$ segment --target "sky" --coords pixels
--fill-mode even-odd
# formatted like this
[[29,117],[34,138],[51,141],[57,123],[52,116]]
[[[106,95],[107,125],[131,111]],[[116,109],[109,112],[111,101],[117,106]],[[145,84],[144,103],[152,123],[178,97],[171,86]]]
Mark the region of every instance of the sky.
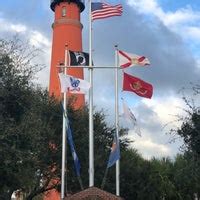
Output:
[[[121,3],[123,6],[123,15],[120,17],[116,17],[100,20],[93,22],[93,51],[94,49],[93,61],[95,65],[102,66],[114,65],[114,45],[117,45],[120,50],[140,55],[144,55],[150,60],[151,64],[149,67],[134,67],[126,69],[126,72],[142,79],[152,84],[154,88],[154,93],[152,99],[147,99],[139,97],[133,93],[123,92],[121,87],[122,79],[122,71],[119,72],[119,98],[123,97],[130,108],[136,117],[142,133],[142,137],[138,137],[131,125],[128,137],[134,141],[131,146],[137,149],[140,154],[145,158],[168,156],[172,158],[177,154],[182,143],[181,139],[177,139],[175,143],[171,143],[172,136],[168,134],[170,129],[180,127],[181,123],[176,121],[176,114],[185,115],[183,109],[185,105],[182,99],[181,89],[190,87],[191,82],[195,84],[199,82],[200,68],[200,2],[196,0],[183,0],[179,1],[169,0],[107,0],[106,3],[116,4]],[[45,64],[47,67],[37,74],[38,79],[35,81],[46,89],[48,87],[51,53],[52,31],[51,25],[54,19],[54,14],[49,8],[50,0],[44,0],[40,1],[36,0],[8,0],[1,4],[0,13],[0,38],[5,38],[10,39],[16,34],[24,41],[26,41],[42,50],[40,57],[38,57],[38,63]],[[95,110],[99,110],[104,109],[109,124],[114,124],[114,71],[108,69],[94,71],[94,100]],[[81,15],[81,21],[83,25],[83,50],[88,53],[88,3],[86,0],[86,9]],[[192,92],[187,88],[184,93],[189,99]],[[120,126],[128,125],[120,117]],[[85,69],[85,79],[88,80],[88,71]],[[120,100],[120,112],[122,112],[121,105]]]

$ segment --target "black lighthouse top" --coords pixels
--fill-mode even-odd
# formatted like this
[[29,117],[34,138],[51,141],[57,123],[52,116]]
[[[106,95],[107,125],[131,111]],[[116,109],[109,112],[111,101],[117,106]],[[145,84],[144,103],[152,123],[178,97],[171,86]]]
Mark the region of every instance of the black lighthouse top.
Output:
[[76,3],[79,7],[81,12],[85,9],[85,3],[84,5],[85,0],[50,0],[50,6],[53,11],[55,10],[56,3],[57,4],[58,4],[62,2],[68,2],[68,3],[72,2]]

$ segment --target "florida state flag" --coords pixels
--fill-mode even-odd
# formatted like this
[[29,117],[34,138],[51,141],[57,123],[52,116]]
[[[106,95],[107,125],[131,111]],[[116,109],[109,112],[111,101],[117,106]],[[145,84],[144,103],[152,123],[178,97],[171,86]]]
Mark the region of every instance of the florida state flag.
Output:
[[123,89],[124,91],[128,91],[133,92],[142,97],[149,98],[151,98],[153,93],[153,86],[150,84],[136,77],[130,75],[126,73],[124,73],[123,85]]
[[143,66],[147,66],[150,65],[150,61],[144,56],[142,56],[134,54],[129,53],[119,50],[118,53],[119,60],[119,64],[121,68],[125,68],[137,65]]

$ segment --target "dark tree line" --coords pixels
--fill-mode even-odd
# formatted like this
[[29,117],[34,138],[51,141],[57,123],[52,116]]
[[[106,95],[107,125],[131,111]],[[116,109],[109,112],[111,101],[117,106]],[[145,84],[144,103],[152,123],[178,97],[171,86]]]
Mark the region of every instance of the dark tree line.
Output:
[[[8,41],[4,40],[0,40],[0,199],[5,200],[10,199],[12,192],[20,188],[26,195],[26,199],[33,199],[39,195],[53,188],[60,189],[60,183],[59,181],[54,184],[49,184],[51,180],[59,179],[61,165],[62,109],[59,101],[49,96],[47,91],[32,83],[35,73],[42,67],[33,62],[37,55],[38,50],[30,48],[17,40]],[[194,199],[194,195],[200,196],[200,115],[198,107],[192,106],[188,110],[188,115],[183,121],[181,128],[175,131],[176,134],[183,138],[185,147],[183,154],[178,155],[172,160],[168,158],[146,160],[134,149],[129,148],[130,141],[122,138],[121,143],[121,196],[128,200],[142,200],[146,199],[153,200],[190,200]],[[104,111],[96,111],[94,115],[95,171],[95,186],[101,187],[113,138],[114,131],[114,127],[108,126],[106,121]],[[86,106],[78,110],[72,110],[73,99],[71,99],[68,106],[68,113],[74,137],[74,141],[81,165],[81,177],[84,189],[88,187],[88,132],[88,107]],[[67,158],[68,192],[72,194],[81,190],[78,180],[75,173],[70,149],[67,149]],[[115,194],[115,168],[114,166],[109,169],[106,180],[104,189]],[[121,129],[119,134],[124,135],[128,132],[125,129]],[[197,85],[194,90],[199,96],[199,89]]]

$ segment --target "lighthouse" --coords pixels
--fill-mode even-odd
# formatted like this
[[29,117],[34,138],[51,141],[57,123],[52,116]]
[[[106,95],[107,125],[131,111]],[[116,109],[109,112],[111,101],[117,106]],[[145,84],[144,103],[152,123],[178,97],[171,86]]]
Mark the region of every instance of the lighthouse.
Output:
[[[59,99],[61,96],[60,89],[60,85],[58,76],[59,70],[59,65],[65,63],[65,50],[78,51],[82,51],[82,30],[83,26],[80,21],[80,13],[85,9],[84,0],[51,0],[50,7],[54,14],[54,21],[52,25],[53,33],[52,47],[51,62],[50,75],[49,88],[49,92],[50,96],[54,96]],[[67,74],[74,76],[78,78],[84,79],[83,69],[74,67],[72,68],[67,68]],[[75,99],[74,108],[79,108],[85,104],[84,94],[76,94]]]
[[[54,14],[54,21],[52,25],[53,35],[52,43],[51,64],[50,70],[49,91],[49,95],[57,98],[58,99],[62,99],[60,88],[60,84],[58,74],[61,68],[60,67],[62,63],[62,66],[65,62],[67,50],[76,51],[82,51],[82,32],[83,26],[80,21],[80,14],[85,8],[84,0],[50,0],[50,7]],[[84,79],[83,68],[74,67],[72,68],[67,68],[67,74],[74,76],[78,78]],[[85,105],[85,99],[83,94],[76,94],[75,99],[73,106],[76,109],[81,107]],[[54,189],[45,194],[43,200],[60,200],[60,194]],[[50,183],[58,182],[58,179],[53,179]]]

